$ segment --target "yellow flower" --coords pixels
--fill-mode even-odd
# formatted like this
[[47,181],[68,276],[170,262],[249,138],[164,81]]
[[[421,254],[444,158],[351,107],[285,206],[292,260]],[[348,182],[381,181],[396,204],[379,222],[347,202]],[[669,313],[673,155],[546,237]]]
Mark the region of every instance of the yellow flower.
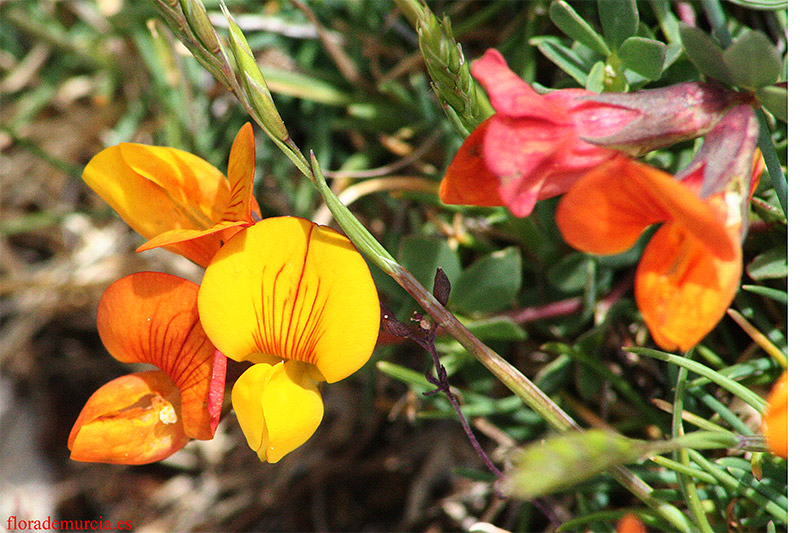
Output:
[[234,410],[249,444],[264,461],[275,462],[307,440],[320,424],[323,409],[319,389],[320,382],[336,382],[354,373],[368,360],[376,343],[380,319],[380,307],[375,287],[366,263],[347,238],[330,229],[293,216],[265,219],[245,229],[227,241],[208,266],[198,297],[199,314],[204,328],[214,345],[231,359],[256,363],[239,378],[233,389]]
[[163,246],[203,266],[207,265],[220,247],[220,242],[229,238],[244,226],[252,225],[261,212],[252,194],[255,162],[253,127],[248,123],[242,127],[232,145],[228,167],[228,179],[214,167],[199,157],[177,149],[129,143],[124,143],[107,148],[91,159],[82,176],[85,182],[101,197],[136,231],[148,240],[138,251]]

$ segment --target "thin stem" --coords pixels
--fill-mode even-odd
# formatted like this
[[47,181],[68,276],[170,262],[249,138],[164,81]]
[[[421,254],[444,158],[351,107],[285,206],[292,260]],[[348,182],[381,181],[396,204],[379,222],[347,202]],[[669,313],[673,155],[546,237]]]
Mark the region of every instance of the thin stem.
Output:
[[441,363],[435,345],[435,336],[437,325],[434,324],[424,343],[419,342],[431,354],[437,375],[436,377],[429,374],[426,376],[429,382],[437,387],[435,390],[425,394],[433,394],[437,392],[442,392],[451,404],[459,419],[459,421],[471,444],[489,470],[495,475],[498,480],[503,478],[504,474],[499,470],[485,452],[475,436],[461,408],[457,398],[451,389],[445,367]]
[[[701,531],[705,533],[713,533],[699,498],[694,480],[692,477],[682,472],[676,472],[680,488],[687,502],[688,507]],[[672,426],[672,437],[675,441],[684,435],[684,430],[682,422],[682,416],[688,371],[686,368],[680,367],[677,377],[674,396]],[[675,451],[675,459],[685,467],[689,467],[689,458],[686,448]]]

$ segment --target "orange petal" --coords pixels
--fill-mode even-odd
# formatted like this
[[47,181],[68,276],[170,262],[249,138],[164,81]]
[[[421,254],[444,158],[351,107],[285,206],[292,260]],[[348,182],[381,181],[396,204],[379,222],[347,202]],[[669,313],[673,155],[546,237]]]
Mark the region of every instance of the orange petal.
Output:
[[161,187],[182,215],[181,223],[173,228],[206,228],[219,219],[230,198],[230,186],[224,175],[212,165],[196,155],[174,148],[124,143],[119,146],[123,159],[130,169],[147,180]]
[[485,206],[499,206],[503,204],[498,193],[499,182],[496,176],[485,165],[482,155],[482,147],[486,129],[488,125],[487,121],[483,121],[467,138],[457,152],[453,160],[447,169],[440,186],[439,196],[444,204],[451,204]]
[[646,529],[643,523],[636,514],[629,512],[622,516],[617,525],[616,533],[646,533]]
[[251,123],[246,123],[239,131],[231,147],[228,165],[228,177],[231,191],[230,200],[220,220],[224,222],[235,222],[244,221],[251,225],[254,221],[253,214],[253,205],[257,205],[253,198],[253,192],[255,161],[255,150],[253,129]]
[[261,460],[274,463],[307,441],[314,433],[322,420],[323,406],[318,383],[312,379],[313,368],[301,362],[288,361],[271,365],[264,363],[256,364],[247,369],[235,383],[232,393],[233,407],[248,444],[258,455]]
[[218,423],[221,404],[218,397],[224,385],[225,373],[224,357],[216,351],[201,327],[197,309],[198,285],[181,278],[167,274],[152,272],[142,272],[125,277],[111,285],[103,294],[98,309],[98,331],[105,346],[114,357],[123,362],[140,362],[153,364],[168,374],[180,391],[182,403],[183,421],[186,432],[192,438],[211,439]]
[[303,361],[317,367],[326,381],[338,381],[358,370],[369,358],[375,345],[379,328],[380,310],[376,290],[366,263],[347,239],[329,228],[318,226],[306,220],[292,217],[278,217],[264,220],[241,231],[226,243],[208,267],[201,286],[198,302],[203,327],[216,346],[231,359],[273,363],[280,359]]
[[[201,248],[204,260],[197,263],[206,267],[222,243],[237,232],[237,227],[254,224],[254,214],[260,218],[260,209],[252,194],[255,163],[255,152],[253,130],[250,123],[246,123],[240,130],[232,145],[228,168],[230,195],[226,208],[210,227],[177,229],[165,232],[149,240],[138,248],[137,252],[164,246],[172,246],[171,250],[184,255],[184,251]],[[198,239],[197,243],[186,242]],[[211,251],[210,256],[205,250]]]
[[560,202],[556,214],[556,221],[566,242],[578,250],[598,254],[615,254],[626,250],[632,246],[646,227],[657,222],[677,221],[720,258],[729,260],[737,256],[738,241],[726,230],[724,219],[706,202],[685,186],[664,172],[623,156],[617,156],[587,174],[574,185]]
[[711,253],[708,248],[682,226],[675,222],[664,224],[653,236],[647,246],[638,266],[635,283],[635,293],[637,304],[656,343],[665,350],[671,351],[677,348],[686,351],[702,340],[716,325],[724,315],[738,288],[742,267],[740,247],[735,249],[737,253],[733,258],[725,260]]
[[762,432],[766,438],[769,449],[775,454],[784,458],[788,458],[788,371],[785,371],[773,387],[769,395],[767,409],[762,421]]
[[[223,175],[211,165],[194,155],[175,149],[124,143],[104,150],[91,159],[82,176],[85,182],[102,198],[136,231],[147,239],[173,229],[208,228],[221,216],[230,196],[228,184]],[[207,263],[219,246],[217,242],[213,250],[197,246],[173,250],[200,264]]]
[[125,464],[146,464],[164,459],[183,447],[189,441],[180,422],[179,392],[168,375],[161,371],[150,371],[123,376],[108,383],[96,391],[89,399],[80,414],[71,431],[68,442],[72,460],[80,461]]

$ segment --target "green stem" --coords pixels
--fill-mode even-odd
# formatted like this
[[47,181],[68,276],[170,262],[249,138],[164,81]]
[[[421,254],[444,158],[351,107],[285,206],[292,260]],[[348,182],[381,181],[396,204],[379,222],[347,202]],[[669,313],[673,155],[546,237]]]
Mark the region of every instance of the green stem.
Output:
[[788,193],[787,180],[782,168],[772,140],[771,134],[764,113],[762,109],[758,108],[755,112],[759,125],[759,131],[758,146],[761,151],[776,194],[786,216],[788,219]]
[[724,376],[704,365],[686,358],[665,352],[647,348],[630,347],[623,350],[636,354],[647,356],[667,362],[685,368],[702,376],[707,378],[729,392],[733,394],[758,411],[763,414],[766,408],[766,402],[759,396],[735,381]]
[[[676,472],[680,488],[683,494],[690,512],[702,533],[714,533],[708,521],[697,491],[696,485],[692,477],[681,472]],[[682,420],[682,413],[684,404],[685,390],[688,374],[688,369],[681,367],[676,380],[673,405],[672,434],[673,441],[685,436]],[[685,467],[689,468],[689,459],[687,450],[682,448],[675,452],[675,459]]]
[[[413,297],[433,320],[471,353],[496,377],[524,402],[536,412],[550,425],[561,432],[569,430],[581,430],[577,423],[540,389],[516,368],[483,343],[452,314],[403,267],[397,263],[389,253],[339,200],[328,187],[316,158],[311,154],[311,165],[314,181],[337,222],[358,249],[391,277]],[[692,525],[683,513],[674,506],[653,496],[653,489],[628,469],[620,466],[613,469],[610,473],[617,481],[681,532],[692,531]]]

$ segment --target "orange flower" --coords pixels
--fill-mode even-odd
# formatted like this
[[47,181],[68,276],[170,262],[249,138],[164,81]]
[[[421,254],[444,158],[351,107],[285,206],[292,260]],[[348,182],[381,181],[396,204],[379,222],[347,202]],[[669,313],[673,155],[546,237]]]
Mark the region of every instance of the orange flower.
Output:
[[161,369],[131,374],[115,379],[99,389],[90,397],[72,428],[68,442],[72,459],[79,461],[131,464],[143,464],[161,460],[183,447],[190,438],[207,440],[212,438],[218,424],[224,391],[226,359],[210,342],[200,325],[197,307],[198,285],[169,274],[145,272],[130,275],[112,284],[102,296],[98,310],[98,330],[102,341],[112,356],[122,362],[151,364]]
[[767,410],[762,421],[762,433],[766,438],[768,447],[774,454],[784,458],[788,458],[788,371],[785,371],[773,387],[768,398]]
[[255,162],[253,128],[249,123],[241,128],[232,146],[228,166],[228,179],[214,167],[197,156],[176,149],[129,143],[124,143],[104,149],[89,162],[82,176],[85,182],[99,195],[136,231],[148,240],[138,251],[163,246],[205,267],[220,247],[220,242],[229,238],[244,226],[252,225],[261,212],[252,194]]
[[639,263],[635,284],[635,294],[638,306],[657,344],[667,350],[688,350],[709,333],[725,313],[737,289],[741,274],[741,196],[724,190],[707,199],[701,198],[696,190],[660,170],[629,159],[617,158],[586,174],[562,199],[556,213],[556,221],[566,242],[578,250],[598,254],[613,254],[623,252],[632,246],[645,228],[652,224],[663,223],[650,240]]
[[197,298],[203,327],[214,344],[231,359],[255,363],[237,380],[232,392],[233,407],[248,442],[263,461],[275,462],[307,440],[315,431],[322,418],[323,408],[319,387],[322,381],[336,382],[350,375],[364,365],[374,349],[380,323],[380,307],[374,283],[366,263],[347,238],[330,229],[293,216],[261,220],[228,240],[208,267]]
[[689,350],[712,330],[722,317],[737,291],[742,269],[741,239],[744,232],[747,205],[762,168],[762,160],[755,147],[758,131],[755,115],[748,105],[738,105],[731,109],[707,134],[703,145],[692,162],[680,175],[680,181],[657,169],[627,158],[616,158],[587,173],[562,199],[556,213],[556,221],[567,243],[582,251],[599,254],[615,254],[629,249],[648,225],[663,223],[648,243],[640,260],[635,279],[635,295],[637,304],[656,343],[666,350]]

